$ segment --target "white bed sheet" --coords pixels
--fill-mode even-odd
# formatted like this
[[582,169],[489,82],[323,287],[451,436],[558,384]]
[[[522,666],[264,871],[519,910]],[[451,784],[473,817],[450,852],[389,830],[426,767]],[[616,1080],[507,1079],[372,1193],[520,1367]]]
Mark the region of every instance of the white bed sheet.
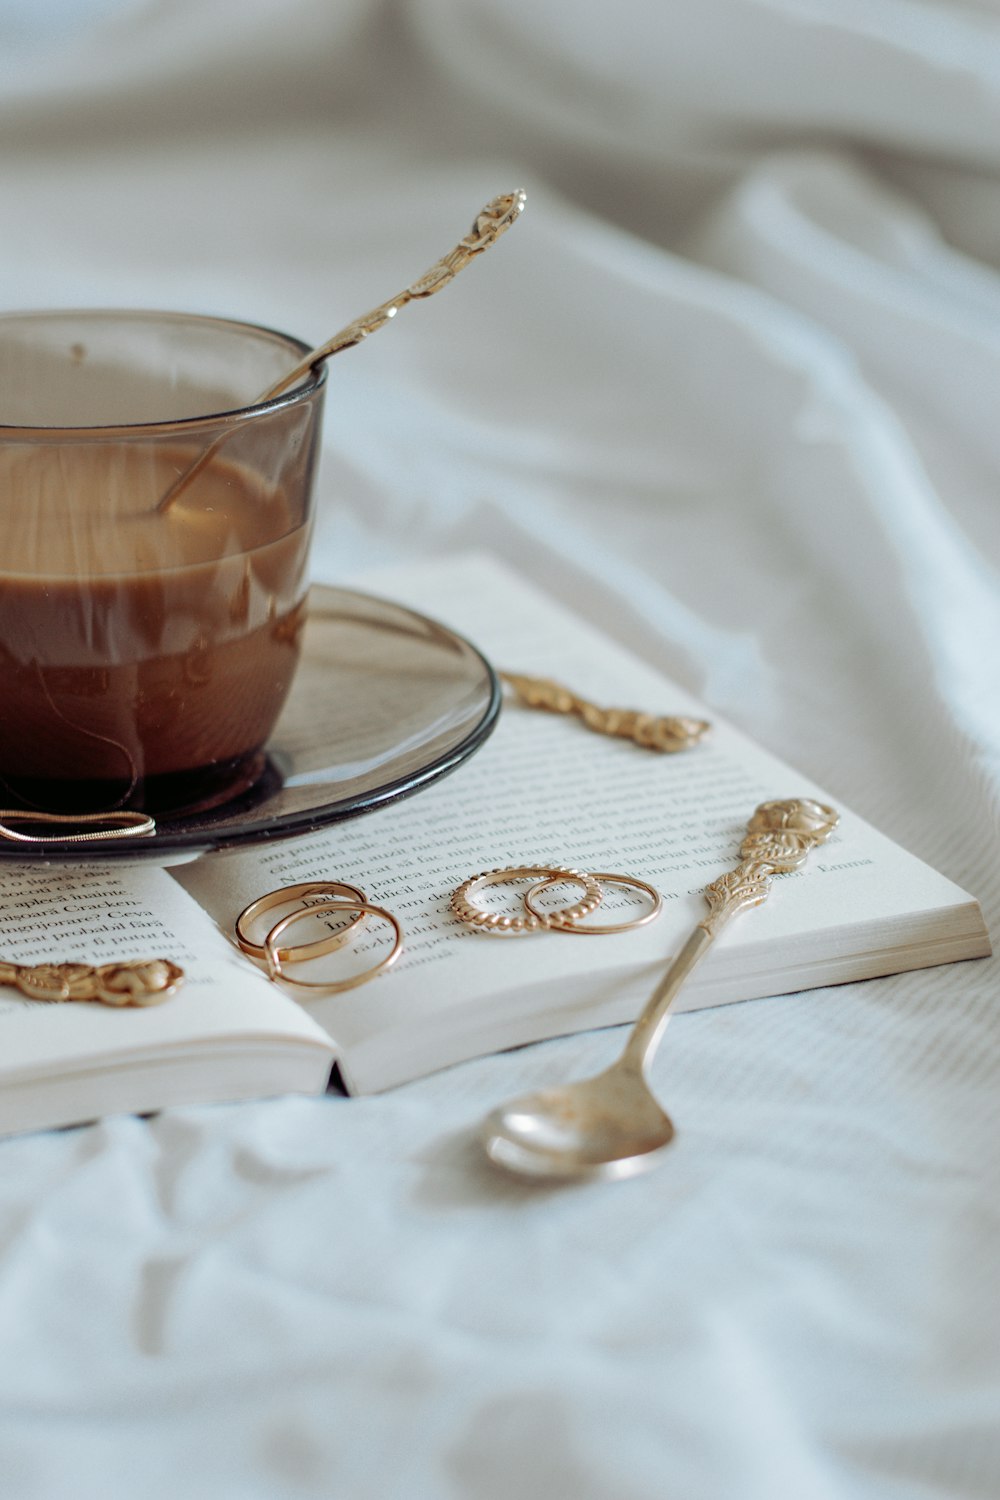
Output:
[[[455,241],[483,201],[519,183],[530,190],[524,222],[450,290],[331,365],[316,571],[337,582],[397,560],[486,546],[589,615],[978,897],[993,928],[1000,912],[996,851],[1000,789],[1000,421],[1000,5],[950,0],[422,0],[392,5],[296,0],[86,0],[26,7],[0,0],[0,262],[6,306],[150,304],[252,317],[315,341],[400,287]],[[6,1500],[133,1497],[598,1500],[992,1500],[1000,1491],[1000,1018],[994,961],[678,1017],[656,1074],[683,1134],[662,1170],[627,1184],[539,1192],[483,1166],[468,1134],[485,1107],[525,1087],[590,1070],[617,1051],[619,1036],[597,1033],[475,1062],[383,1096],[181,1110],[0,1143],[0,1491]]]

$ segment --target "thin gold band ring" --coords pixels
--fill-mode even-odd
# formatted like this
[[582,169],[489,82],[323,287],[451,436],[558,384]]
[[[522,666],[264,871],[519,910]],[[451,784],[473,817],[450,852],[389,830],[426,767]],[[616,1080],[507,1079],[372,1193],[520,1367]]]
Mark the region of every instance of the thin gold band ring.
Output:
[[[279,906],[286,905],[297,899],[304,902],[308,896],[321,893],[328,897],[341,894],[363,904],[367,902],[366,894],[362,889],[348,883],[336,881],[314,881],[289,885],[269,892],[250,903],[238,916],[235,926],[236,939],[241,951],[258,962],[267,963],[266,944],[253,942],[247,934],[247,929],[255,919],[265,912]],[[359,911],[357,917],[337,932],[292,949],[281,949],[278,955],[279,960],[300,962],[335,951],[344,944],[355,930],[366,922],[366,913]],[[315,911],[317,903],[312,902],[302,907],[298,915]]]
[[[600,883],[637,887],[652,899],[652,908],[639,917],[620,924],[581,924],[567,919],[565,912],[556,912],[549,916],[549,925],[553,931],[576,933],[583,935],[610,935],[631,930],[646,924],[655,919],[662,909],[663,899],[659,891],[650,884],[636,877],[607,873],[595,873],[592,878]],[[545,889],[558,883],[561,877],[551,876],[532,887],[523,897],[524,903],[529,912],[539,914],[533,900]]]
[[[551,927],[556,917],[569,921],[586,917],[600,904],[603,894],[597,881],[591,874],[574,869],[556,866],[516,866],[487,871],[468,878],[453,893],[450,904],[454,913],[464,924],[482,931],[509,933],[523,933]],[[489,911],[475,903],[472,896],[481,886],[543,876],[542,883],[572,881],[583,887],[584,895],[581,900],[552,914],[542,914],[532,911],[526,916],[509,916]]]
[[[403,931],[397,918],[386,909],[365,901],[360,902],[327,900],[297,909],[284,917],[270,930],[264,941],[265,957],[270,977],[302,988],[331,994],[350,990],[370,980],[386,970],[396,961],[402,949]],[[304,949],[300,946],[289,950],[279,948],[278,940],[291,925],[309,915],[357,911],[361,917],[372,915],[381,918],[393,927],[395,938],[391,952],[372,968],[345,980],[329,982],[297,980],[282,968],[292,954],[296,955],[293,962],[299,962]]]

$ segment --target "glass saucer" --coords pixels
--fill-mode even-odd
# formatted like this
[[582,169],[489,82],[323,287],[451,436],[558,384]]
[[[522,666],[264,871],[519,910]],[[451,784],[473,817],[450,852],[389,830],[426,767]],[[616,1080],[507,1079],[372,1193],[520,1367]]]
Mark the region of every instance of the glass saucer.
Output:
[[153,835],[79,844],[0,842],[0,861],[88,863],[102,859],[153,860],[165,864],[180,862],[208,851],[302,834],[360,814],[417,791],[459,766],[485,742],[497,722],[502,695],[494,669],[468,641],[436,622],[391,601],[343,589],[317,585],[312,588],[301,662],[288,700],[250,786],[215,806],[159,818]]

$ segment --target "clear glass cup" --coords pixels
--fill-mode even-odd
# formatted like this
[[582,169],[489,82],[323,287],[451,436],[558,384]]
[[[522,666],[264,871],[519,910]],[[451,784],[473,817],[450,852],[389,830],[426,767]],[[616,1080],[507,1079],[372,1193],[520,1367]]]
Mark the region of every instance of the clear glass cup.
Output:
[[[263,763],[262,751],[292,684],[304,618],[325,370],[314,371],[288,392],[268,401],[256,400],[308,351],[305,343],[251,324],[172,312],[55,312],[0,315],[0,806],[64,813],[138,809],[167,816],[229,799],[252,784]],[[208,458],[167,505],[162,497],[207,452]]]

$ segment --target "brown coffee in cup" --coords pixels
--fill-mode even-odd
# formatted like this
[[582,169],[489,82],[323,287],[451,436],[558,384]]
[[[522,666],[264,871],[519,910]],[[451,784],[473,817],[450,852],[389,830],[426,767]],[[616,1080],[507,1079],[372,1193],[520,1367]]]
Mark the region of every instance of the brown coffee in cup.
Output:
[[[10,806],[71,813],[125,807],[168,813],[235,796],[259,775],[266,742],[288,693],[296,666],[304,617],[320,380],[303,392],[226,418],[193,417],[96,429],[0,429],[0,802]],[[165,510],[157,505],[171,484],[221,433],[226,435],[208,463]],[[298,346],[285,340],[281,355],[292,363]]]

